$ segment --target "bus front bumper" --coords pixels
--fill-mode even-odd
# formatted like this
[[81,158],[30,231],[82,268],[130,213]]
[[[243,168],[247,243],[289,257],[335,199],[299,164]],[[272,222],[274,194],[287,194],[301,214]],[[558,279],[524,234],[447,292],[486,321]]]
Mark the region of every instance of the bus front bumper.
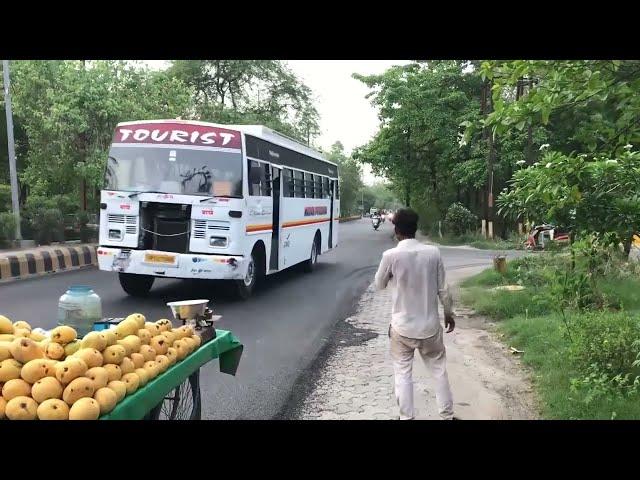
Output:
[[100,270],[135,274],[150,275],[156,277],[195,279],[220,279],[239,280],[245,277],[247,267],[244,256],[209,255],[205,254],[181,254],[169,252],[146,250],[133,250],[108,247],[97,247],[97,257]]

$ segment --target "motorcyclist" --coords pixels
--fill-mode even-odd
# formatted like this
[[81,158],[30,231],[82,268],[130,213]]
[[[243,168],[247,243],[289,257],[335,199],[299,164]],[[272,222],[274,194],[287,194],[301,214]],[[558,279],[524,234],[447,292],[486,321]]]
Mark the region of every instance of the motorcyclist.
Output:
[[374,212],[371,217],[372,221],[372,225],[374,226],[374,229],[377,229],[377,225],[378,226],[382,223],[381,221],[381,217],[379,213],[380,212]]

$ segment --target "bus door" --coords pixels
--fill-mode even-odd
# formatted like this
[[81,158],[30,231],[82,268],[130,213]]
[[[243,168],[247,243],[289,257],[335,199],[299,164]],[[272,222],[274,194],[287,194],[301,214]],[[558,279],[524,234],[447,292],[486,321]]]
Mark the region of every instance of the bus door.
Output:
[[330,207],[329,212],[330,210],[329,234],[328,245],[330,249],[333,248],[333,233],[334,211],[335,185],[335,181],[331,179],[330,184]]
[[281,188],[281,167],[272,165],[271,168],[271,183],[272,187],[271,192],[273,200],[272,215],[272,233],[271,246],[270,263],[269,270],[279,270],[280,237],[280,231],[281,227],[280,222]]
[[339,181],[334,179],[333,184],[331,206],[332,216],[331,214],[332,236],[332,246],[335,247],[339,244],[339,233],[338,224],[340,216],[340,200]]

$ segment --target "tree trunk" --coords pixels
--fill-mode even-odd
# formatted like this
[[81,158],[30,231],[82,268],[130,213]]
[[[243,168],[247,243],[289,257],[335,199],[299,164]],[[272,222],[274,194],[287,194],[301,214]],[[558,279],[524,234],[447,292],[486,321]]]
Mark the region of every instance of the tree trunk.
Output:
[[410,142],[411,130],[409,126],[406,133],[406,150],[407,166],[409,170],[409,176],[405,180],[406,184],[405,203],[408,208],[410,206],[411,194],[411,187],[410,183],[411,181],[410,177],[411,173],[411,153]]
[[527,134],[527,142],[525,158],[526,165],[531,165],[535,162],[533,160],[532,137],[532,125],[530,120],[528,127]]
[[633,234],[629,234],[624,241],[623,244],[625,255],[628,257],[630,253],[633,239]]
[[434,196],[434,198],[437,198],[437,190],[438,192],[437,185],[437,174],[435,166],[435,161],[431,162],[429,166],[432,185]]

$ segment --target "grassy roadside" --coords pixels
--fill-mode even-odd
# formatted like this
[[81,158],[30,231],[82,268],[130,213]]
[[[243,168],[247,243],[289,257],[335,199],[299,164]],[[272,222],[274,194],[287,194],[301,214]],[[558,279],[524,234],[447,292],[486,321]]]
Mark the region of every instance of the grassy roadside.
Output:
[[[545,254],[527,256],[510,262],[505,276],[491,269],[466,280],[463,284],[463,301],[480,313],[499,320],[498,327],[508,345],[523,351],[522,361],[534,370],[534,382],[541,399],[543,417],[551,419],[640,419],[640,368],[634,364],[640,350],[640,278],[635,266],[618,265],[602,275],[597,284],[598,294],[607,299],[606,305],[598,309],[574,308],[570,305],[560,310],[561,295],[568,292],[561,289],[570,258]],[[493,286],[521,284],[525,289],[518,291],[495,291]]]
[[523,241],[518,238],[511,238],[507,240],[498,238],[493,240],[487,239],[479,235],[464,235],[460,236],[444,236],[441,238],[437,236],[433,237],[434,236],[429,237],[429,240],[435,243],[445,246],[460,246],[467,245],[475,248],[487,250],[509,250],[522,249]]
[[564,323],[560,315],[553,314],[534,317],[516,316],[502,323],[499,328],[505,335],[509,345],[523,351],[523,362],[535,371],[534,384],[542,401],[542,414],[545,419],[593,419],[608,420],[613,418],[624,419],[640,419],[640,399],[636,393],[632,396],[604,394],[591,399],[588,391],[573,391],[571,387],[572,379],[580,378],[582,371],[569,360],[570,352]]

